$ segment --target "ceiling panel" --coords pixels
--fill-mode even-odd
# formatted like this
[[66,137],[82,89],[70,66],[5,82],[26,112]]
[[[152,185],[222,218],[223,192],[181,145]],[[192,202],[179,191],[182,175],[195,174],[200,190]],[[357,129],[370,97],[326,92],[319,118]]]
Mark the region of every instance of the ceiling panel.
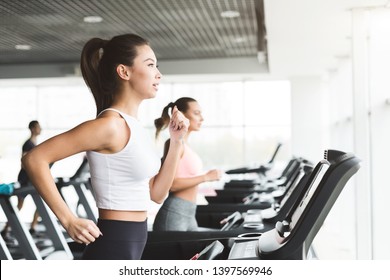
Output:
[[[79,61],[81,50],[86,41],[93,37],[99,37],[107,39],[119,34],[128,33],[136,33],[150,40],[152,46],[159,60],[175,60],[216,58],[255,57],[261,47],[259,43],[265,40],[265,30],[262,14],[263,0],[109,0],[0,0],[0,65],[13,64],[40,63],[54,63],[75,62]],[[99,16],[104,19],[99,23],[87,23],[82,20],[87,16]],[[231,18],[222,18],[221,13],[227,11],[237,11],[240,16]],[[31,45],[31,50],[16,50],[15,45]]]

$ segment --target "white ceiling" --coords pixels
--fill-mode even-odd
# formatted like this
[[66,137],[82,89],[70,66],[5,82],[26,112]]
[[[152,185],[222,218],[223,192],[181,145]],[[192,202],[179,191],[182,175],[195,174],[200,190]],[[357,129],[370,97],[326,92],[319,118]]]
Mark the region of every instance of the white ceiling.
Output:
[[[127,8],[144,16],[138,30],[134,27],[139,19],[134,18],[135,24],[129,24],[139,32],[152,38],[159,55],[161,67],[169,80],[203,77],[225,79],[249,78],[261,79],[288,78],[296,76],[322,76],[337,69],[339,60],[351,57],[351,33],[352,9],[383,7],[390,8],[390,0],[264,0],[264,8],[268,58],[267,63],[259,63],[255,55],[256,37],[254,31],[254,5],[258,0],[197,0],[192,1],[170,0],[124,0],[117,2],[112,3],[127,3],[120,8]],[[99,7],[95,5],[91,9],[89,0],[80,0],[76,2],[68,0],[42,0],[35,2],[28,0],[0,0],[0,35],[0,57],[4,57],[4,62],[0,64],[0,77],[41,77],[63,75],[78,75],[76,61],[86,37],[90,37],[94,34],[107,36],[115,31],[119,33],[120,21],[123,17],[106,17],[104,28],[95,30],[78,22],[80,15],[92,10],[96,12]],[[36,52],[23,55],[14,51],[13,41],[20,38],[28,40],[48,40]],[[242,14],[236,25],[219,17],[219,12],[231,8],[239,8]],[[220,28],[216,34],[222,35],[227,34],[222,41],[227,43],[220,48],[225,52],[216,55],[214,51],[217,43],[207,38],[212,38],[216,27]],[[111,8],[117,14],[118,8],[113,7],[107,8],[106,4],[114,0],[95,0],[101,9],[97,12],[110,15]],[[229,41],[236,32],[249,35],[245,44],[236,44]],[[183,21],[183,17],[171,16],[179,13],[188,17],[198,15],[195,21],[200,23]],[[168,27],[171,32],[161,30],[161,22],[170,23],[174,18],[178,22]],[[196,37],[201,52],[193,52],[191,43]],[[52,35],[48,36],[48,24],[52,21],[57,24]],[[178,56],[177,49],[190,52],[193,56]],[[63,17],[68,16],[68,21],[57,23],[58,16],[61,12]],[[192,40],[175,40],[178,34],[185,35]],[[175,36],[170,40],[170,48],[164,47],[169,35]],[[6,59],[19,60],[14,65],[6,63]],[[56,48],[60,51],[47,59],[51,51]],[[28,20],[36,19],[33,25],[23,18],[26,13]],[[235,50],[236,55],[228,55],[227,52]],[[67,32],[80,32],[72,35],[66,36]],[[34,59],[43,66],[34,65]],[[160,40],[164,43],[162,47],[158,47]],[[204,23],[204,18],[213,19]],[[180,42],[188,43],[183,47]],[[124,30],[129,30],[127,23]],[[161,9],[156,9],[157,3]],[[71,3],[78,3],[77,7]],[[161,10],[163,3],[165,8]]]

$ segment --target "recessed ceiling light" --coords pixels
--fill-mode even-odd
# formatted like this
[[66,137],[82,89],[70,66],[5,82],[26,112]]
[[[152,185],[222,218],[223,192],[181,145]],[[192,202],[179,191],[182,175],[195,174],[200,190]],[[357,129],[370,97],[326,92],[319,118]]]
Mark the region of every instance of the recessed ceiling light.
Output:
[[241,43],[245,42],[248,40],[244,37],[235,37],[234,39],[233,37],[233,42],[238,44]]
[[15,45],[15,49],[20,50],[30,50],[32,48],[31,45],[23,44],[17,44],[19,45]]
[[88,16],[84,17],[83,21],[87,23],[99,23],[103,21],[103,18],[99,16]]
[[221,17],[226,18],[233,18],[241,16],[239,15],[241,14],[237,11],[232,10],[229,10],[221,12]]

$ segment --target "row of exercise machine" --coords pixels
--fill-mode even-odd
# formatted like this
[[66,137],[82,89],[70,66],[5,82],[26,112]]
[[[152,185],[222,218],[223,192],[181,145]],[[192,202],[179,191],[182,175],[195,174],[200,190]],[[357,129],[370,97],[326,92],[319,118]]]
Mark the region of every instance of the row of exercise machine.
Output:
[[[172,231],[162,232],[148,231],[148,240],[142,258],[144,260],[234,259],[302,259],[315,258],[315,252],[312,247],[312,242],[345,185],[360,168],[360,160],[352,154],[336,150],[325,150],[324,157],[315,164],[303,158],[291,158],[278,178],[268,178],[267,173],[272,167],[274,158],[280,147],[279,144],[270,162],[255,169],[241,168],[227,171],[226,174],[235,174],[256,173],[256,179],[233,179],[225,183],[224,188],[216,190],[216,196],[207,196],[208,205],[197,205],[196,219],[200,228],[196,231]],[[0,202],[9,224],[18,243],[16,247],[8,246],[0,236],[1,249],[0,254],[1,259],[79,259],[85,246],[71,240],[38,194],[33,186],[15,189],[12,194],[0,194]],[[11,202],[11,197],[20,192],[25,192],[31,195],[45,227],[45,245],[39,246],[20,219],[18,210]],[[85,158],[83,162],[72,178],[57,178],[56,182],[60,191],[67,187],[73,187],[75,190],[88,218],[96,221],[96,217],[88,199],[90,189],[89,170],[88,162]]]
[[[77,259],[76,251],[72,249],[72,246],[78,248],[77,243],[72,241],[59,223],[57,219],[40,196],[33,185],[31,185],[21,188],[15,188],[11,194],[0,194],[0,203],[16,241],[16,244],[7,244],[1,235],[0,239],[1,245],[0,255],[1,259],[27,259],[31,260],[52,259]],[[93,207],[88,199],[89,195],[90,178],[88,161],[85,157],[81,164],[73,176],[68,178],[63,177],[55,178],[56,185],[66,202],[63,192],[66,187],[73,187],[78,197],[78,205],[82,206],[88,218],[96,222],[97,218]],[[12,196],[22,195],[27,194],[31,195],[37,210],[41,217],[44,228],[44,234],[39,236],[32,235],[28,230],[25,224],[20,217],[18,208],[11,201]]]

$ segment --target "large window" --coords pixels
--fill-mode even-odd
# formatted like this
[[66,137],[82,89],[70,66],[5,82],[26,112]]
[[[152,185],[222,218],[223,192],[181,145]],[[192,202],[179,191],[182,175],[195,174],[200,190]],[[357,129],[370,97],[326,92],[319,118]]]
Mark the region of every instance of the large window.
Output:
[[[202,130],[191,135],[190,141],[194,148],[201,154],[206,167],[212,168],[216,167],[224,169],[245,165],[253,165],[267,162],[276,146],[281,141],[284,145],[277,159],[286,162],[290,156],[290,87],[287,81],[268,81],[256,82],[245,82],[201,83],[177,83],[165,84],[154,101],[146,101],[144,107],[149,106],[147,110],[140,110],[144,114],[141,118],[154,134],[153,120],[161,114],[163,107],[172,101],[184,96],[195,98],[201,106],[204,119]],[[164,133],[158,143],[162,145],[168,134]]]
[[[178,83],[163,83],[156,98],[144,101],[139,112],[139,118],[154,138],[154,119],[160,116],[164,106],[180,97],[187,96],[194,98],[200,103],[205,121],[201,130],[190,136],[191,145],[202,157],[205,169],[214,168],[225,169],[257,165],[267,162],[279,142],[285,143],[276,160],[282,164],[290,160],[290,86],[288,81],[240,81],[236,82]],[[35,119],[40,122],[43,130],[38,140],[41,142],[50,137],[71,128],[84,121],[94,118],[96,113],[95,104],[91,94],[81,78],[6,80],[0,81],[0,117],[2,121],[0,125],[0,182],[12,182],[16,180],[20,167],[21,146],[29,136],[28,123]],[[52,169],[53,176],[71,176],[81,163],[82,155],[77,155],[68,159],[55,163]],[[164,131],[156,143],[162,152],[163,144],[168,137],[168,132]],[[32,215],[33,211],[29,211],[28,216]]]

